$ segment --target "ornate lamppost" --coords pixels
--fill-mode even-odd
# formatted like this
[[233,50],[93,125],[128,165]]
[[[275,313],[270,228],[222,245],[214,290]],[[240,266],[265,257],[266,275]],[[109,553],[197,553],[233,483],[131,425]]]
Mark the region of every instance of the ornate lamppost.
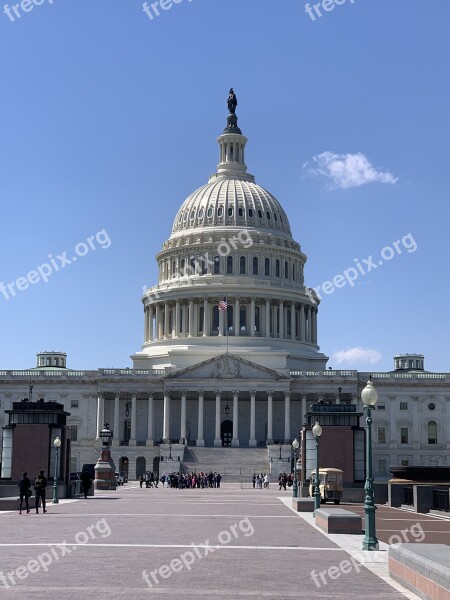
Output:
[[375,513],[376,509],[374,497],[374,493],[372,471],[372,449],[371,432],[372,422],[371,411],[374,409],[378,399],[378,393],[374,387],[370,376],[365,388],[361,391],[361,398],[364,406],[364,410],[367,410],[366,427],[366,480],[364,489],[365,493],[364,511],[365,513],[365,534],[363,542],[363,550],[373,551],[380,549],[376,535]]
[[322,428],[317,420],[312,430],[315,441],[316,449],[316,470],[314,486],[314,494],[313,492],[314,500],[314,509],[316,510],[320,508],[320,502],[321,498],[320,493],[319,463],[319,440],[322,434]]
[[116,490],[116,482],[114,469],[112,463],[110,448],[110,445],[113,434],[109,428],[109,424],[105,423],[103,428],[100,433],[100,437],[102,440],[102,444],[101,455],[94,468],[95,472],[94,488],[104,490]]
[[293,492],[293,497],[296,498],[298,497],[298,488],[297,467],[297,453],[299,446],[299,442],[297,438],[296,437],[292,443],[293,452],[294,456],[294,471]]
[[57,435],[53,443],[56,452],[55,457],[54,483],[53,484],[53,496],[52,503],[54,504],[59,503],[58,492],[59,467],[59,449],[61,446],[61,439]]

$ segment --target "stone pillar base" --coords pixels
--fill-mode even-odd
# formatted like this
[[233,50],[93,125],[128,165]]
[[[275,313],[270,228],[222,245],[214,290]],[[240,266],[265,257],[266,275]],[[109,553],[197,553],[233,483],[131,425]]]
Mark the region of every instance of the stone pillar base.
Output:
[[257,445],[257,441],[255,440],[249,440],[249,447],[256,447]]
[[129,442],[129,446],[136,446],[136,439],[130,439]]
[[148,439],[146,441],[146,446],[154,446],[154,440]]
[[197,440],[196,442],[196,446],[199,447],[203,447],[205,446],[205,442],[202,438],[202,440]]
[[239,439],[233,439],[231,443],[231,446],[234,447],[239,447]]
[[222,440],[220,439],[215,439],[214,442],[214,447],[222,447]]
[[266,441],[266,445],[273,445],[274,442],[272,438],[267,438]]

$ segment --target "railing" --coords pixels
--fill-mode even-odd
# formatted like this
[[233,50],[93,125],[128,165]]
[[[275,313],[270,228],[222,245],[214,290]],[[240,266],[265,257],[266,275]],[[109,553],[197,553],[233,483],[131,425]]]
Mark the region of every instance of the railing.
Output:
[[165,369],[104,369],[79,371],[65,370],[67,369],[57,370],[53,369],[49,371],[36,369],[31,371],[6,370],[0,371],[0,377],[7,378],[25,378],[29,379],[62,377],[60,378],[92,378],[118,376],[121,377],[159,376],[167,374]]
[[358,373],[356,370],[339,370],[317,371],[298,371],[294,370],[290,372],[290,377],[320,377],[324,376],[343,377],[357,377]]
[[450,510],[450,501],[449,490],[433,490],[433,502],[432,509],[437,510],[449,512]]

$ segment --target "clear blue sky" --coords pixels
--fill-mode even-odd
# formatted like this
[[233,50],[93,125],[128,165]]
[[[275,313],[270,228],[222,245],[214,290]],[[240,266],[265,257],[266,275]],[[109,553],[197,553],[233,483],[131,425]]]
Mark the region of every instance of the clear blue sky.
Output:
[[150,21],[139,0],[55,0],[11,20],[0,8],[1,92],[0,102],[0,283],[15,282],[40,265],[65,252],[70,259],[77,244],[105,229],[111,244],[102,249],[97,241],[84,257],[8,298],[0,292],[0,370],[33,367],[37,350],[66,350],[71,368],[130,367],[129,355],[140,349],[143,335],[142,287],[157,282],[155,255],[168,237],[178,207],[193,190],[205,183],[219,161],[216,138],[225,125],[227,91],[232,85],[237,91],[239,124],[249,138],[246,161],[257,182],[278,197],[290,219],[293,234],[308,257],[305,273],[307,285],[318,286],[372,255],[376,264],[383,248],[410,233],[418,249],[409,253],[402,244],[393,258],[355,281],[323,297],[319,312],[319,343],[334,368],[391,370],[395,352],[423,352],[428,370],[450,372],[448,345],[450,293],[448,258],[449,199],[448,186],[449,115],[450,3],[438,0],[349,0],[314,21],[306,14],[304,0],[184,0]]

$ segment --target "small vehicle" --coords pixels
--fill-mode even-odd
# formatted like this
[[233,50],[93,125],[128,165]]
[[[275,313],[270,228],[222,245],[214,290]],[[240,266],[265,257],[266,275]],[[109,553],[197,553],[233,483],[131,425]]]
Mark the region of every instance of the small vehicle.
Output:
[[[343,487],[342,480],[343,482],[343,471],[335,468],[319,468],[319,474],[321,503],[325,503],[329,500],[334,502],[334,504],[338,505],[342,499]],[[312,498],[313,495],[316,476],[316,470],[312,470],[311,475],[309,489],[309,493]]]
[[116,485],[122,485],[124,484],[124,480],[122,475],[118,472],[115,472],[116,481]]

